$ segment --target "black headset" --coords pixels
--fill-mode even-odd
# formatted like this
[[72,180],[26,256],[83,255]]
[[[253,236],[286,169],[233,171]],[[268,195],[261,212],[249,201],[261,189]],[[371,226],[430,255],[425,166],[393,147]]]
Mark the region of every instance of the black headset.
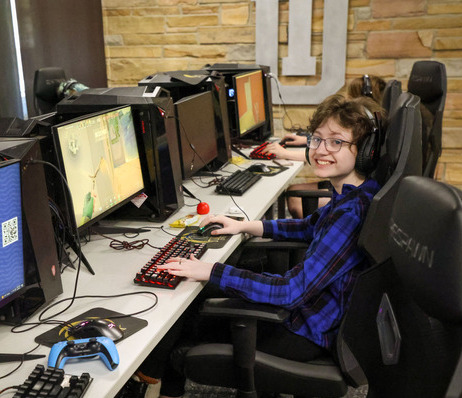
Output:
[[361,94],[364,96],[368,97],[373,98],[372,84],[369,75],[365,74],[364,76],[363,74],[363,82]]
[[[381,116],[380,112],[377,112],[373,115],[370,110],[364,107],[365,112],[369,118],[371,126],[371,130],[365,134],[366,136],[360,147],[359,146],[355,164],[355,170],[362,175],[368,175],[376,168],[380,154],[380,149],[382,142],[382,135]],[[309,152],[309,146],[307,145],[305,152],[305,157],[310,165]]]
[[358,153],[356,158],[355,169],[358,173],[365,175],[369,174],[376,168],[380,155],[380,149],[382,141],[382,135],[381,116],[380,112],[377,112],[373,115],[370,110],[364,107],[365,112],[369,118],[371,125],[371,130],[367,133],[360,147],[358,147]]

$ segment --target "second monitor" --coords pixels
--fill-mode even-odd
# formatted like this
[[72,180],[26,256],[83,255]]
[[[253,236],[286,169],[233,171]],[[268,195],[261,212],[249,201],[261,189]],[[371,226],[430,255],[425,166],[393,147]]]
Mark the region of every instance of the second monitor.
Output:
[[178,124],[178,136],[183,179],[187,179],[196,174],[201,170],[205,170],[210,169],[210,163],[214,161],[218,155],[215,120],[214,115],[212,99],[212,93],[208,91],[201,93],[185,97],[174,103],[175,111]]

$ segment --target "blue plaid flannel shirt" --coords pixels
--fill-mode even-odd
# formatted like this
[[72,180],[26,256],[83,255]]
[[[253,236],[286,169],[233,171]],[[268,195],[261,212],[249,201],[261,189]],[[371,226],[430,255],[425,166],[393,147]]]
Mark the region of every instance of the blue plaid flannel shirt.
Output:
[[263,221],[264,232],[262,237],[269,237],[278,240],[290,239],[311,242],[303,262],[296,265],[283,275],[264,273],[260,274],[216,262],[212,270],[210,281],[232,296],[237,296],[255,302],[273,304],[290,310],[291,314],[286,325],[290,330],[309,339],[322,347],[329,348],[335,340],[342,317],[345,312],[357,275],[368,266],[365,254],[357,245],[359,234],[373,197],[381,188],[375,180],[369,179],[358,187],[345,184],[340,195],[334,190],[331,202],[303,220],[290,219]]

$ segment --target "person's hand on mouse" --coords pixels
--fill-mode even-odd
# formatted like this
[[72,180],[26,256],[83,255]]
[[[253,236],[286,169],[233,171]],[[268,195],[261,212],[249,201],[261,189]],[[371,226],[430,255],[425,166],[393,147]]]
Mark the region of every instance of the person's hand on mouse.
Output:
[[231,235],[237,234],[241,232],[240,228],[242,227],[239,225],[241,222],[222,215],[207,215],[200,224],[200,229],[210,223],[219,223],[223,225],[223,228],[211,231],[211,235],[233,234]]
[[286,134],[283,138],[283,140],[286,146],[303,146],[307,145],[307,137],[302,135],[298,135],[293,133],[288,133],[290,134]]
[[214,265],[213,263],[207,263],[199,260],[192,255],[189,259],[176,257],[168,259],[165,263],[157,266],[158,269],[162,269],[166,270],[170,274],[191,279],[197,281],[209,281],[211,272]]
[[223,228],[215,230],[210,233],[213,235],[229,234],[233,235],[241,233],[248,233],[254,236],[262,236],[263,232],[263,226],[262,222],[258,220],[254,221],[240,221],[221,215],[209,215],[204,218],[200,225],[202,227],[210,223],[219,223],[223,225]]

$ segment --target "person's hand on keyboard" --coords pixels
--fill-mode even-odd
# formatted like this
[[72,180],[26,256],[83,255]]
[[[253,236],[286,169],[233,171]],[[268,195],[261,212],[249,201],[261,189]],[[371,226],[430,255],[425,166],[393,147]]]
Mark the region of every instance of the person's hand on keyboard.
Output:
[[286,157],[289,151],[279,144],[280,143],[272,142],[274,143],[269,143],[262,151],[262,153],[267,154],[272,154],[276,156],[276,158],[286,159]]
[[158,265],[158,269],[165,270],[170,274],[191,279],[197,281],[208,281],[210,278],[210,274],[215,263],[207,263],[200,260],[191,255],[190,259],[176,257],[168,259],[164,264]]

